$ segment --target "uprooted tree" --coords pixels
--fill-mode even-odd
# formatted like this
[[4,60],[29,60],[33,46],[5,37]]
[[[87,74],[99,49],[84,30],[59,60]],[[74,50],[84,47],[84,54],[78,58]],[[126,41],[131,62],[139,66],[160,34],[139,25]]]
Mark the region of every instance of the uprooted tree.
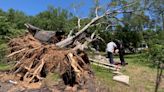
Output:
[[[123,6],[114,10],[106,10],[106,12],[99,16],[98,11],[100,8],[99,6],[95,8],[95,14],[96,16],[88,23],[82,28],[80,28],[80,19],[78,19],[78,26],[79,31],[73,35],[71,30],[67,38],[63,39],[63,33],[56,34],[58,33],[56,32],[48,31],[44,31],[44,30],[34,26],[30,24],[25,24],[29,32],[29,33],[24,36],[18,38],[12,39],[9,43],[10,50],[10,54],[6,57],[9,57],[17,61],[13,69],[12,68],[12,72],[20,77],[20,80],[27,81],[28,83],[40,81],[45,78],[48,73],[50,72],[54,72],[60,74],[60,75],[63,79],[65,84],[68,85],[68,84],[72,86],[75,84],[82,84],[86,83],[87,78],[91,77],[92,76],[92,72],[90,68],[90,65],[87,54],[83,51],[89,44],[90,43],[98,38],[99,38],[95,31],[89,36],[83,35],[89,28],[101,24],[100,20],[107,17],[109,18],[113,18],[119,21],[115,16],[118,14],[123,13],[130,13],[134,11],[132,10],[127,10],[127,11],[124,9],[136,3],[125,4],[127,6]],[[109,20],[105,23],[106,25],[106,29],[114,25],[108,24]]]

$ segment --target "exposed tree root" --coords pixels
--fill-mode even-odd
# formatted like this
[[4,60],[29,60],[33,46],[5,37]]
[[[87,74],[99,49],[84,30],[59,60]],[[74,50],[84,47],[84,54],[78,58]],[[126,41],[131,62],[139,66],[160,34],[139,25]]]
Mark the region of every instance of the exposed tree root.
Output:
[[72,86],[76,84],[80,84],[80,85],[85,83],[85,77],[88,73],[89,76],[91,74],[92,76],[91,72],[88,58],[85,52],[79,50],[65,49],[56,47],[56,45],[52,44],[44,44],[39,41],[40,40],[35,39],[32,35],[28,34],[27,35],[22,37],[13,39],[9,42],[10,51],[11,55],[10,53],[7,57],[9,57],[13,60],[17,61],[12,71],[15,75],[19,75],[21,81],[22,80],[28,82],[26,83],[31,83],[40,81],[44,79],[50,71],[51,72],[58,73],[63,79],[65,84],[68,85]]

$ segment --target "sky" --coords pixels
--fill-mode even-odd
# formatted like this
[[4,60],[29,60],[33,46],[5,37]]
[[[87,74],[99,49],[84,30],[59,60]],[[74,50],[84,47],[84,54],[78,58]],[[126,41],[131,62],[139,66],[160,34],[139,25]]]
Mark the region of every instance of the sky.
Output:
[[[46,10],[49,5],[53,6],[57,8],[58,7],[65,9],[66,9],[76,15],[80,17],[87,17],[89,14],[89,12],[91,8],[94,5],[93,0],[0,0],[0,9],[1,9],[5,11],[6,11],[11,8],[15,9],[16,10],[22,11],[26,14],[28,15],[32,15],[32,16],[37,14],[42,11]],[[110,0],[100,0],[100,5],[104,6],[107,5]],[[77,5],[82,4],[82,6],[76,10],[76,13],[73,8],[73,7],[70,6],[73,4],[73,3]]]

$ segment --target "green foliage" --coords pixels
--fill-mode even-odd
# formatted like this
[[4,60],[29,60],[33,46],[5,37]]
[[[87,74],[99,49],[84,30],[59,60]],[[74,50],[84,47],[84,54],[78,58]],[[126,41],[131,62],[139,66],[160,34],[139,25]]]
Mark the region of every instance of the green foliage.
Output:
[[163,64],[164,60],[163,62],[164,54],[164,42],[163,44],[164,40],[163,35],[164,35],[164,31],[157,31],[148,30],[141,32],[143,33],[143,37],[146,42],[147,42],[148,46],[149,47],[148,52],[146,57],[150,60],[147,60],[151,62],[149,62],[153,67],[158,65],[160,61],[160,63],[162,62]]
[[[157,43],[159,44],[155,44],[150,48],[149,53],[150,60],[151,60],[153,65],[157,67],[157,71],[156,80],[155,92],[158,92],[159,86],[161,81],[163,68],[164,60],[164,45],[161,44],[163,43]],[[160,36],[159,37],[160,39]]]
[[1,14],[2,12],[2,16],[0,16],[0,63],[4,62],[6,61],[5,56],[7,53],[7,44],[6,44],[8,40],[13,38],[14,37],[24,33],[25,31],[20,28],[24,28],[20,26],[22,25],[20,24],[24,25],[24,22],[20,22],[25,20],[20,17],[18,12],[15,12],[12,8],[9,13],[6,13],[2,11],[0,11]]
[[115,34],[115,39],[118,39],[122,41],[125,47],[126,48],[130,48],[131,45],[133,48],[137,48],[140,42],[142,42],[143,38],[142,32],[138,31],[131,31],[131,30],[128,25],[123,26],[125,27],[117,26]]
[[151,1],[147,1],[146,4],[148,8],[148,10],[152,17],[153,18],[157,21],[156,24],[162,24],[163,31],[164,29],[164,11],[163,13],[164,9],[164,4],[163,0],[149,0]]
[[0,16],[0,35],[6,35],[10,33],[10,32],[11,26],[10,28],[11,23],[7,21],[9,20],[4,16]]
[[72,17],[70,13],[67,12],[69,11],[59,8],[55,8],[50,6],[48,9],[48,10],[42,12],[35,16],[31,22],[33,24],[34,24],[39,27],[44,29],[51,30],[57,30],[68,31],[72,26],[73,25],[75,24],[71,22],[70,24],[71,19],[70,21],[68,20],[72,18],[70,17]]
[[114,37],[112,33],[108,31],[100,31],[99,33],[101,38],[106,42],[104,43],[103,41],[99,41],[97,44],[97,42],[92,45],[99,45],[100,48],[98,49],[101,51],[105,51],[106,49],[106,44],[112,40],[113,40]]
[[147,30],[143,32],[141,33],[143,33],[143,37],[144,39],[147,43],[150,48],[154,46],[153,45],[157,44],[164,45],[163,41],[164,43],[164,36],[163,38],[164,32],[164,31],[157,31]]
[[23,33],[23,30],[18,29],[20,30],[16,29],[14,29],[14,23],[11,23],[8,18],[4,17],[6,16],[1,16],[0,19],[0,34],[1,38],[0,39],[6,38],[4,37],[7,36],[11,37],[17,35],[21,35],[19,34]]
[[152,60],[154,64],[163,63],[164,63],[164,46],[163,45],[159,45],[155,44],[157,45],[152,46],[152,49],[151,47],[149,51],[151,62]]
[[23,12],[14,10],[15,9],[9,9],[7,13],[6,14],[7,17],[9,22],[12,23],[13,27],[18,29],[22,29],[25,28],[24,23],[28,22],[28,18],[27,17]]

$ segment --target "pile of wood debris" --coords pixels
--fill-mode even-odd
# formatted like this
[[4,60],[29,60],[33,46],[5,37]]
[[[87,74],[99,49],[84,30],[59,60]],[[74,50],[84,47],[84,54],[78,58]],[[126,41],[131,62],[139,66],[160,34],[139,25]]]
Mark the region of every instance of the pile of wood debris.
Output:
[[[43,79],[43,77],[46,77],[47,73],[50,72],[55,72],[60,73],[60,75],[64,77],[67,73],[68,71],[68,74],[71,73],[68,78],[73,78],[73,74],[76,78],[77,77],[83,76],[84,70],[86,73],[86,71],[90,72],[89,66],[89,61],[87,56],[84,52],[80,51],[74,51],[70,49],[61,49],[57,47],[53,44],[47,44],[49,45],[43,44],[38,40],[36,39],[31,35],[29,33],[28,35],[18,38],[11,40],[9,44],[11,54],[10,54],[7,56],[12,58],[12,61],[14,58],[17,62],[14,67],[13,71],[16,75],[18,73],[21,79],[30,83],[31,82],[39,81]],[[69,79],[66,82],[73,80],[74,79]],[[74,70],[74,74],[73,72],[72,70]]]
[[68,86],[73,88],[68,90],[70,91],[75,87],[76,91],[79,90],[86,90],[90,92],[96,91],[96,90],[94,86],[94,77],[92,72],[90,68],[90,64],[89,59],[87,55],[84,51],[84,49],[88,47],[86,46],[91,42],[96,39],[96,37],[95,32],[90,35],[90,37],[83,36],[82,34],[84,34],[86,30],[89,25],[87,25],[74,35],[70,34],[69,34],[67,38],[64,38],[63,33],[59,32],[58,34],[55,32],[50,31],[46,31],[36,27],[29,24],[25,24],[28,30],[28,32],[24,35],[20,37],[12,39],[8,44],[9,48],[9,55],[7,56],[11,61],[15,61],[15,64],[13,68],[9,72],[0,75],[4,77],[0,78],[1,81],[10,82],[10,83],[25,87],[25,89],[30,89],[29,85],[35,83],[40,83],[45,79],[49,72],[50,73],[54,73],[59,75],[62,80],[62,84],[61,82],[58,83],[66,86],[58,89],[61,90],[67,90]]

